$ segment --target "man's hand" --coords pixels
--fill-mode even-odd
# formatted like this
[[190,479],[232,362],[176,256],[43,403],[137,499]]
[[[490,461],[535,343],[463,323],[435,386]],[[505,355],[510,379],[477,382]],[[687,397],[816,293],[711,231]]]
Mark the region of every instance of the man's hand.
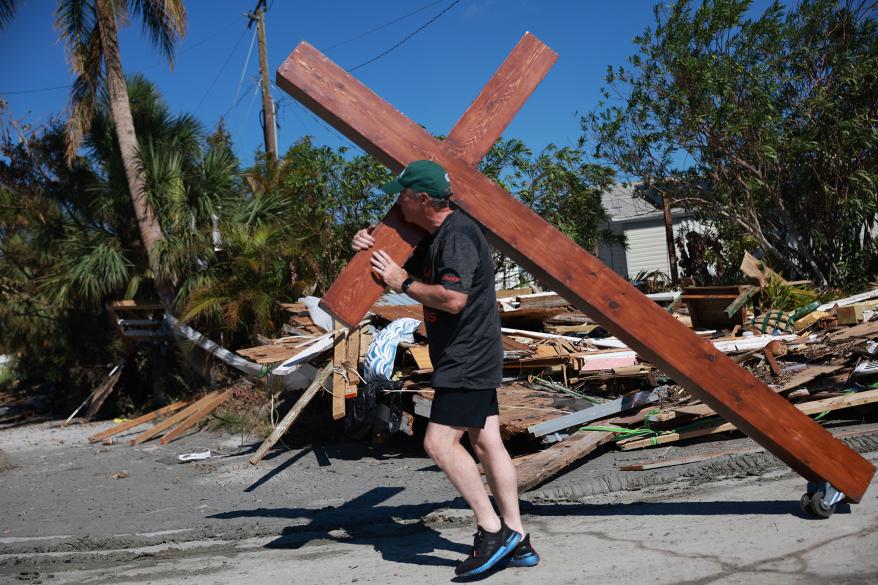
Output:
[[396,263],[392,259],[387,253],[382,250],[376,250],[372,256],[371,263],[374,271],[385,283],[389,287],[395,292],[400,292],[403,281],[408,277],[408,273]]
[[353,237],[351,246],[353,250],[358,251],[366,250],[374,245],[375,241],[374,237],[371,235],[375,228],[375,226],[373,225],[358,231]]

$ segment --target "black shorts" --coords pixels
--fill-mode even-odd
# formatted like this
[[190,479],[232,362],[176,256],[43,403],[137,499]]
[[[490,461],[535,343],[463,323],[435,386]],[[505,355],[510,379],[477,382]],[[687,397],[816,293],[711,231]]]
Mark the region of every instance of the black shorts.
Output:
[[436,388],[431,407],[430,422],[456,427],[483,428],[487,417],[499,414],[496,389],[462,389]]

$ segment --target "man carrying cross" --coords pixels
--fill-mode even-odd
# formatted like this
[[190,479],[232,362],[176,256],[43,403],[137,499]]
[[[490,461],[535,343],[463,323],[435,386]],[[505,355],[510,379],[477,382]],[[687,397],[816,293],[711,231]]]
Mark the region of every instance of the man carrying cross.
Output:
[[[431,360],[434,365],[433,384],[435,392],[424,443],[427,453],[445,473],[476,515],[477,529],[472,553],[455,570],[459,576],[479,575],[505,560],[511,566],[534,566],[540,561],[523,530],[520,515],[516,472],[500,435],[496,387],[501,383],[503,352],[494,285],[494,269],[490,251],[480,228],[468,215],[450,206],[451,183],[445,170],[433,161],[419,160],[407,165],[398,178],[381,187],[388,194],[399,194],[398,203],[405,220],[424,229],[429,235],[418,247],[405,268],[401,267],[383,250],[375,250],[371,260],[373,270],[393,291],[402,291],[423,304]],[[474,460],[460,442],[465,432],[482,465],[501,513],[496,515]],[[375,244],[370,228],[358,231],[352,242],[353,250],[367,250]]]

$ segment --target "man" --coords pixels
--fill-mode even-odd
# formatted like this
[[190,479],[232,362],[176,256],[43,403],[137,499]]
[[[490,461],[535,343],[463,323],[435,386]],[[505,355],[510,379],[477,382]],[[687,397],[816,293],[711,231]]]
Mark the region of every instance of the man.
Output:
[[[496,389],[501,383],[503,351],[494,284],[494,268],[489,248],[478,225],[465,214],[449,205],[452,191],[448,173],[435,162],[423,160],[410,163],[395,180],[381,187],[388,194],[399,194],[398,203],[406,220],[426,230],[429,235],[418,247],[405,269],[396,264],[384,250],[375,250],[371,261],[374,272],[394,291],[403,291],[423,305],[431,359],[434,366],[433,384],[435,392],[424,443],[427,453],[445,473],[475,514],[477,529],[472,554],[455,569],[458,576],[480,575],[503,561],[512,566],[534,566],[540,561],[523,530],[520,516],[516,472],[500,436]],[[460,442],[465,432],[483,467],[501,514],[495,512],[474,460]],[[353,238],[352,247],[359,252],[375,245],[371,227],[359,231]]]

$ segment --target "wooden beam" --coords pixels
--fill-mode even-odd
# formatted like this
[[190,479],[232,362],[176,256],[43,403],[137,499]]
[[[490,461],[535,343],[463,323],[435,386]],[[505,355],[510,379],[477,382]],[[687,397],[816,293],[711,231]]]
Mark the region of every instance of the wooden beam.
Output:
[[[878,389],[864,392],[856,393],[798,404],[793,406],[804,415],[811,415],[878,402]],[[719,420],[714,424],[703,428],[681,433],[672,433],[651,438],[620,442],[619,447],[623,450],[629,450],[668,443],[715,434],[727,431],[738,430],[735,424],[730,422],[726,423]]]
[[516,467],[519,491],[525,492],[553,476],[566,467],[590,453],[613,438],[614,433],[597,431],[578,431],[562,442],[557,443],[529,458]]
[[[476,169],[468,162],[417,125],[306,43],[301,43],[278,70],[278,85],[392,169],[400,169],[411,160],[432,159],[443,166],[451,176],[455,194],[452,201],[484,227],[495,247],[582,311],[591,316],[628,345],[808,480],[826,480],[856,503],[863,497],[876,467],[796,409],[791,404],[696,335],[618,275]],[[358,322],[352,311],[354,298],[364,294],[353,281],[340,278],[333,287],[345,293],[322,305],[347,322]],[[361,273],[356,280],[368,277]]]
[[231,397],[231,392],[227,390],[204,404],[198,410],[181,422],[160,439],[160,443],[164,445],[174,440],[180,436],[187,430],[202,420],[228,399]]
[[154,437],[183,420],[189,417],[219,393],[215,391],[206,395],[183,410],[159,423],[128,441],[132,446],[140,444]]
[[[334,369],[331,383],[332,401],[332,416],[333,420],[339,420],[345,416],[345,397],[347,386],[347,382],[345,378],[344,371],[347,354],[347,330],[345,329],[336,333],[334,344],[332,364]],[[337,329],[342,325],[336,321],[335,328]]]
[[158,417],[175,412],[185,407],[189,404],[187,401],[178,401],[131,420],[119,424],[111,428],[89,437],[88,441],[91,443],[97,442],[130,429],[151,421]]
[[362,339],[362,327],[358,327],[348,334],[346,345],[346,353],[344,367],[347,373],[347,381],[345,393],[347,397],[355,397],[356,395],[359,383],[359,364],[360,346]]
[[[475,166],[484,156],[557,60],[557,54],[531,34],[526,33],[450,132],[444,143],[451,153],[470,166]],[[386,288],[371,272],[371,251],[356,253],[334,284],[324,295],[321,305],[350,326],[359,322]],[[383,149],[373,147],[370,140],[361,136],[328,108],[324,108],[310,96],[287,81],[285,71],[292,69],[290,61],[304,58],[303,66],[310,67],[310,57],[331,63],[306,43],[302,43],[280,68],[277,77],[278,85],[337,127],[344,126],[343,132],[395,172],[400,172],[407,163],[418,158],[433,158],[428,152],[420,157],[414,153],[401,157],[388,157]],[[382,249],[401,265],[427,233],[404,220],[398,206],[394,205],[372,234],[375,239],[374,249]],[[357,109],[356,115],[377,116],[376,121],[381,119],[381,113],[362,110],[355,96],[347,95],[345,87],[337,87],[336,97],[340,107]],[[384,103],[387,113],[400,114],[388,104]]]
[[322,387],[323,383],[329,378],[333,371],[331,362],[319,372],[317,376],[308,388],[307,388],[284,418],[280,421],[271,434],[263,443],[256,452],[249,460],[251,464],[255,465],[259,463],[271,447],[282,437],[308,404]]

